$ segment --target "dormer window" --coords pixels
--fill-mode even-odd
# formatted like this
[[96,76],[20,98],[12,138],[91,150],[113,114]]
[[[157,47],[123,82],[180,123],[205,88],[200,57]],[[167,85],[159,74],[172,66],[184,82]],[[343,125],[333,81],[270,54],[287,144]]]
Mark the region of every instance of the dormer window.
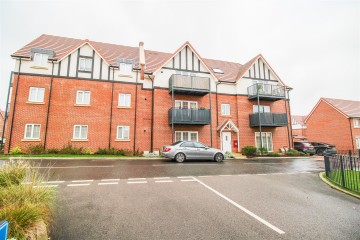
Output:
[[117,58],[116,61],[119,67],[119,70],[120,74],[124,74],[128,75],[132,73],[132,69],[134,65],[135,61],[132,59],[121,58]]
[[132,64],[124,63],[120,63],[119,65],[119,69],[121,73],[126,73],[128,74],[132,72]]
[[91,72],[92,70],[92,58],[79,58],[79,68],[78,70],[82,71],[86,71]]
[[36,66],[46,66],[47,64],[47,63],[49,56],[48,54],[38,53],[34,53],[34,55],[33,60]]
[[213,71],[218,74],[224,74],[223,70],[219,68],[213,68]]

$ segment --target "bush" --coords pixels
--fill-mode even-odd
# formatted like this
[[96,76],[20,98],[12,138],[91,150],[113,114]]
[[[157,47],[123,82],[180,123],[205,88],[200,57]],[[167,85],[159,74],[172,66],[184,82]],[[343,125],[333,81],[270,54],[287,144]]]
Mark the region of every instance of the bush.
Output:
[[226,158],[235,158],[235,156],[230,152],[226,152],[225,155],[226,153]]
[[45,153],[45,149],[43,145],[39,144],[37,145],[30,145],[27,150],[28,153],[31,154],[41,154]]
[[151,158],[155,158],[159,157],[159,155],[153,152],[145,154],[142,155],[145,157]]
[[18,155],[23,154],[23,153],[20,147],[18,146],[13,147],[10,151],[10,154],[13,155]]
[[294,149],[290,149],[284,153],[286,154],[284,155],[289,156],[306,156],[307,154],[300,152]]
[[121,149],[117,151],[117,155],[124,156],[125,156],[125,150]]
[[[13,185],[19,185],[25,179],[26,175],[26,169],[29,165],[27,164],[22,161],[12,161],[5,163],[3,167],[1,168],[0,169],[0,187],[7,187]],[[1,201],[1,196],[0,199]]]
[[90,150],[92,149],[89,148],[85,148],[84,153],[84,154],[89,155],[95,154]]
[[278,157],[282,155],[278,152],[271,152],[266,155],[272,157]]
[[143,155],[143,152],[138,150],[140,149],[138,148],[133,152],[133,156],[135,156],[139,157]]
[[254,156],[257,150],[257,148],[253,146],[244,146],[242,149],[241,153],[246,156],[249,157]]
[[60,149],[59,153],[61,154],[65,154],[80,155],[84,153],[84,151],[82,147],[78,148],[74,147],[69,143],[66,145],[61,149]]
[[61,151],[60,150],[55,148],[51,148],[47,150],[47,153],[50,154],[57,154]]
[[257,153],[260,153],[262,155],[263,154],[267,154],[268,152],[267,148],[265,147],[261,147],[263,148],[257,148]]
[[134,154],[132,150],[126,149],[122,150],[124,151],[124,156],[133,156],[133,154]]

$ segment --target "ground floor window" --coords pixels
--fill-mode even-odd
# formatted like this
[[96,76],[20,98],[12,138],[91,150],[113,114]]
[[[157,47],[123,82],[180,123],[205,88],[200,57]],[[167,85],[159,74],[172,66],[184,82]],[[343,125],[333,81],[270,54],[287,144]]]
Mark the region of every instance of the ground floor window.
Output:
[[84,140],[88,138],[88,126],[86,125],[74,125],[73,139],[75,139]]
[[192,131],[176,131],[175,134],[175,141],[198,141],[198,132]]
[[[273,150],[272,133],[270,132],[263,132],[261,133],[262,141],[262,147],[266,149],[267,151],[272,152]],[[259,148],[261,147],[260,134],[260,132],[256,132],[255,135],[256,147]]]
[[26,139],[39,139],[40,137],[40,126],[42,125],[38,124],[26,124],[25,128],[25,132],[24,137]]
[[128,126],[118,126],[117,129],[117,139],[122,140],[129,140],[129,135],[130,127]]
[[356,137],[356,148],[359,149],[360,149],[360,137]]

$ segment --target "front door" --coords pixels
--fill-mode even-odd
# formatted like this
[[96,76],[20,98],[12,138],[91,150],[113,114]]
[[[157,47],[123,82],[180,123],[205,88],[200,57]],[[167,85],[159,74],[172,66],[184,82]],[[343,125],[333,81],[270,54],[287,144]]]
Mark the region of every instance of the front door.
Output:
[[226,152],[232,152],[231,145],[231,132],[222,132],[222,150]]

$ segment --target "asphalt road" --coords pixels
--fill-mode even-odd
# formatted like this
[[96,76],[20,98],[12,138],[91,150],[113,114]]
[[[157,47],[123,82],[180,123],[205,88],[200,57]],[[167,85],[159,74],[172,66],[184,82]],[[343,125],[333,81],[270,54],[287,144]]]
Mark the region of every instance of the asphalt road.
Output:
[[305,157],[304,159],[282,159],[230,160],[220,164],[209,162],[189,162],[178,164],[164,160],[119,161],[109,160],[54,161],[37,163],[37,168],[52,165],[51,174],[52,182],[46,183],[58,189],[58,201],[54,227],[52,231],[52,239],[234,239],[360,239],[360,201],[352,197],[332,189],[319,179],[318,174],[323,168],[323,161]]

